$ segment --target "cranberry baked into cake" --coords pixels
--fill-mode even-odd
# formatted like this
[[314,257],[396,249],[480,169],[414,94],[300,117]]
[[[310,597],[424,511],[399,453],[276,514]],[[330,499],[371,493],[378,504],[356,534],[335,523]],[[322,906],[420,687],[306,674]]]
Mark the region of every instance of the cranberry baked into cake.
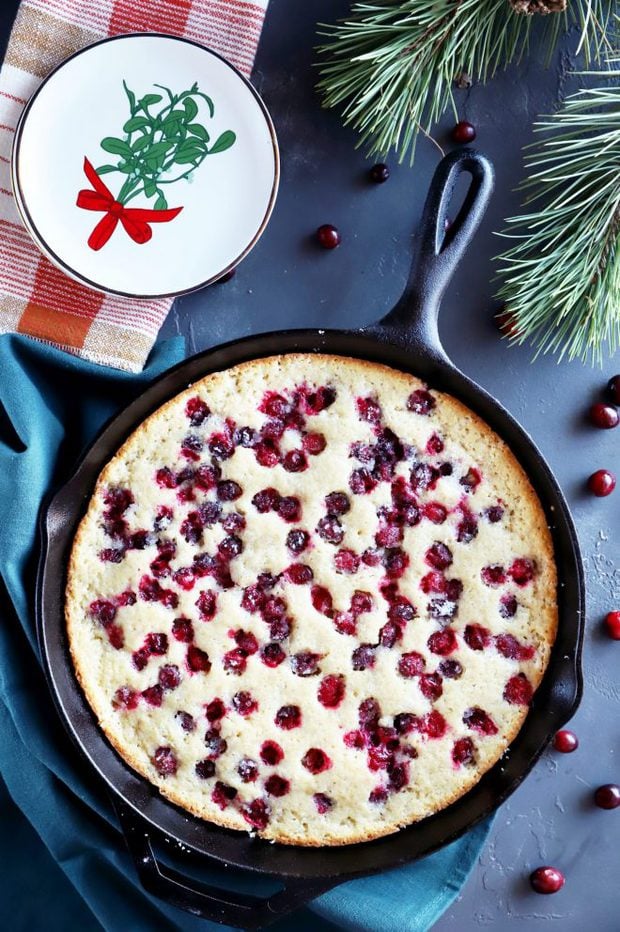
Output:
[[414,377],[379,365],[346,358],[297,354],[259,360],[208,376],[158,410],[130,437],[101,475],[71,553],[66,609],[71,652],[79,680],[105,734],[122,757],[172,801],[204,819],[286,843],[318,845],[351,843],[378,837],[439,810],[467,792],[498,759],[519,730],[548,661],[557,626],[556,574],[550,535],[540,502],[510,450],[480,419],[453,398],[431,390]]

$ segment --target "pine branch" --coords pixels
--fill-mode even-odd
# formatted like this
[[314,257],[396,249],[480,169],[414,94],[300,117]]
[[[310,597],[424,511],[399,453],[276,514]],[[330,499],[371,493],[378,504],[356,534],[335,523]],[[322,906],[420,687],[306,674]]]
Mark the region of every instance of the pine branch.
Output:
[[[319,66],[321,77],[318,85],[325,106],[342,108],[345,122],[360,131],[360,144],[368,146],[370,155],[384,154],[394,146],[402,160],[408,151],[413,162],[418,131],[429,132],[435,122],[450,108],[456,113],[453,89],[455,78],[463,71],[482,82],[492,77],[497,70],[520,58],[527,48],[533,17],[516,14],[505,0],[359,0],[353,3],[350,18],[336,25],[325,25],[321,34],[329,40],[318,52],[325,57]],[[569,0],[570,19],[580,24],[585,53],[597,58],[605,47],[605,31],[615,0]],[[547,44],[551,50],[568,21],[565,15],[555,14],[544,19],[553,21],[547,32]]]
[[607,85],[581,90],[567,98],[558,112],[534,125],[541,138],[531,146],[525,160],[528,177],[522,186],[527,212],[509,219],[507,229],[502,235],[515,241],[498,259],[503,283],[497,295],[506,302],[512,342],[532,341],[539,353],[557,352],[559,357],[578,358],[601,364],[606,343],[611,354],[620,346],[620,57],[609,61],[609,69],[596,74],[601,79],[609,78]]

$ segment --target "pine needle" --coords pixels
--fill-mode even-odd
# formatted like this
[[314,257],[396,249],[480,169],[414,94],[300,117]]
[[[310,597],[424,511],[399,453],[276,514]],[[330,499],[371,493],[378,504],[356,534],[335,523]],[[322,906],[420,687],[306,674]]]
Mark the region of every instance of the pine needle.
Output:
[[531,341],[539,353],[555,352],[558,356],[601,364],[606,346],[611,355],[620,345],[620,57],[608,60],[608,69],[596,74],[607,86],[584,89],[568,97],[557,113],[534,124],[540,138],[529,148],[525,159],[527,177],[520,189],[525,193],[523,214],[509,218],[503,235],[514,242],[498,259],[502,284],[497,295],[505,302],[512,332],[511,343]]
[[[532,21],[539,18],[515,13],[506,0],[375,0],[367,2],[354,2],[349,18],[335,25],[323,25],[321,35],[328,40],[318,51],[324,57],[319,66],[321,76],[318,86],[325,106],[341,108],[345,121],[360,132],[360,144],[369,149],[369,155],[385,154],[391,147],[396,149],[402,162],[408,152],[413,164],[418,131],[427,133],[449,108],[456,114],[453,90],[455,80],[462,71],[484,83],[500,69],[521,58],[527,48]],[[586,60],[599,58],[608,50],[606,31],[614,0],[569,0],[569,17],[558,13],[547,17],[546,41],[550,55],[560,33],[572,22],[578,23]]]

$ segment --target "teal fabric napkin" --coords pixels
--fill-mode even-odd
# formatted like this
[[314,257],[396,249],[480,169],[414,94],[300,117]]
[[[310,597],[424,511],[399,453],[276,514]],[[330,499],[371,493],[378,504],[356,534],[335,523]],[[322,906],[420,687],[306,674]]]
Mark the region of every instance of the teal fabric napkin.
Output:
[[[43,675],[36,640],[33,605],[38,542],[37,521],[41,500],[68,476],[75,461],[106,420],[130,400],[157,375],[184,356],[181,339],[156,346],[144,372],[136,375],[96,366],[20,335],[0,336],[0,547],[0,873],[0,928],[93,932],[101,927],[112,932],[174,932],[222,928],[168,906],[143,891],[125,848],[108,795],[78,756],[55,712]],[[273,926],[274,930],[346,929],[373,932],[423,932],[431,927],[458,893],[485,842],[491,824],[486,821],[457,842],[422,861],[374,877],[348,882],[315,900],[311,906]],[[221,882],[221,874],[205,869],[201,877],[206,882]]]

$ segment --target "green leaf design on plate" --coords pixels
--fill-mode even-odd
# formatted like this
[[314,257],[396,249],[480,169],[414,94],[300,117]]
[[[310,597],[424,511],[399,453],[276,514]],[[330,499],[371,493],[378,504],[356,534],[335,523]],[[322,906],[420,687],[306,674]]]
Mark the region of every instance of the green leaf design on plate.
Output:
[[206,142],[208,142],[210,138],[209,134],[205,128],[200,124],[196,123],[192,123],[187,126],[188,132]]
[[131,148],[134,153],[140,151],[147,146],[151,144],[148,135],[142,135],[132,143]]
[[152,179],[146,179],[144,183],[144,192],[146,197],[149,198],[153,197],[157,193],[157,189],[155,183]]
[[164,210],[168,208],[168,203],[166,199],[160,191],[156,200],[154,203],[154,209],[159,210]]
[[209,154],[216,154],[224,151],[231,147],[236,140],[236,135],[232,130],[227,130],[220,135],[214,144],[209,150]]
[[126,122],[123,127],[124,132],[131,133],[142,128],[150,126],[150,120],[143,116],[136,116],[138,117],[133,117]]
[[190,97],[186,97],[183,102],[183,104],[185,111],[185,118],[188,123],[192,121],[196,117],[198,113],[198,107],[194,100]]
[[139,104],[142,108],[145,108],[159,102],[163,99],[161,95],[155,94],[146,94],[140,99]]
[[118,170],[118,166],[111,165],[107,164],[96,169],[96,174],[101,175]]
[[132,155],[132,151],[129,145],[122,140],[115,137],[105,137],[101,142],[101,147],[106,151],[111,153],[125,156],[130,158]]
[[156,159],[165,154],[174,144],[169,140],[165,140],[153,144],[145,154],[145,157],[149,159]]

